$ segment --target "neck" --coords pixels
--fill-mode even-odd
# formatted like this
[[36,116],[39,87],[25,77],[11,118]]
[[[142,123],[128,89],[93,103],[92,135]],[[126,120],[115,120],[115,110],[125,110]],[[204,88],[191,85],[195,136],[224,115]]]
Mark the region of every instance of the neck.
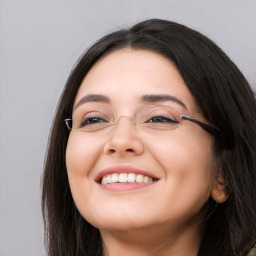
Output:
[[185,256],[183,255],[197,256],[198,251],[200,242],[200,234],[199,227],[190,227],[186,226],[185,229],[181,229],[173,231],[171,227],[167,227],[165,224],[163,227],[151,228],[135,230],[113,231],[101,230],[101,233],[104,245],[104,256],[128,256],[132,255],[137,256],[156,256],[170,256],[168,255],[177,256]]

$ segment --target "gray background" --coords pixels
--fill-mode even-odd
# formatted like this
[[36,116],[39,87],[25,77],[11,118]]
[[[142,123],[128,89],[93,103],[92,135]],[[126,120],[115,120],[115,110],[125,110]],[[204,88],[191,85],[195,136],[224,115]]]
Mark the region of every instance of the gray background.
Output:
[[45,255],[43,244],[43,230],[40,206],[40,181],[48,135],[58,98],[72,66],[84,49],[99,37],[120,27],[125,27],[146,18],[159,18],[168,19],[185,24],[205,34],[218,43],[238,66],[255,89],[256,85],[255,69],[256,63],[256,0],[203,0],[199,1],[193,0],[157,0],[144,0],[74,1],[56,0],[52,1],[0,0],[0,141],[0,256],[36,256]]

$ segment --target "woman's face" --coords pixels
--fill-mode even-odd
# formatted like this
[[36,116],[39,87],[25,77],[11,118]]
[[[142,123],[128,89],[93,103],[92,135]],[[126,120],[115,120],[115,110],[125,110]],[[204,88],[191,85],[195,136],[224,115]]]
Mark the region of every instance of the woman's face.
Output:
[[[180,228],[185,224],[189,222],[192,226],[201,221],[202,215],[200,211],[209,198],[212,186],[212,137],[200,127],[194,123],[185,121],[174,129],[156,129],[141,125],[134,124],[132,118],[139,108],[146,105],[163,105],[173,107],[200,120],[205,121],[198,111],[193,98],[173,63],[156,53],[146,50],[121,49],[109,54],[97,62],[84,79],[78,92],[73,109],[73,127],[69,137],[66,154],[66,161],[70,186],[75,204],[84,218],[93,225],[102,230],[127,230],[159,226]],[[117,121],[114,126],[105,126],[106,122],[112,121],[115,116]]]

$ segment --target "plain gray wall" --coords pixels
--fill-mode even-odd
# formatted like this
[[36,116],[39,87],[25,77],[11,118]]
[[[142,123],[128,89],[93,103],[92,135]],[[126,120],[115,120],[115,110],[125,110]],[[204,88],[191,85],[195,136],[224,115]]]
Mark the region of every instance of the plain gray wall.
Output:
[[0,256],[36,256],[45,255],[43,244],[43,229],[40,205],[40,183],[48,134],[58,98],[65,82],[74,63],[82,52],[94,41],[101,36],[118,28],[127,26],[147,18],[160,18],[172,20],[189,26],[205,34],[215,41],[231,58],[238,66],[255,89],[256,85],[255,69],[256,65],[256,0],[203,0],[199,1],[191,0],[104,0],[100,1],[84,0],[71,1],[59,0],[50,1],[30,0],[0,0],[0,134]]

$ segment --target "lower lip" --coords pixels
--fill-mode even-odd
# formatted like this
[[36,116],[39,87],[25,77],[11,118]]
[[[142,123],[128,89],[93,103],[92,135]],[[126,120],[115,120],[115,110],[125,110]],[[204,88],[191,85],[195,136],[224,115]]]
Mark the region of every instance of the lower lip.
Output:
[[103,184],[99,184],[99,186],[103,189],[111,191],[126,191],[140,189],[148,187],[156,183],[157,182],[153,182],[151,183],[115,183],[104,185]]

